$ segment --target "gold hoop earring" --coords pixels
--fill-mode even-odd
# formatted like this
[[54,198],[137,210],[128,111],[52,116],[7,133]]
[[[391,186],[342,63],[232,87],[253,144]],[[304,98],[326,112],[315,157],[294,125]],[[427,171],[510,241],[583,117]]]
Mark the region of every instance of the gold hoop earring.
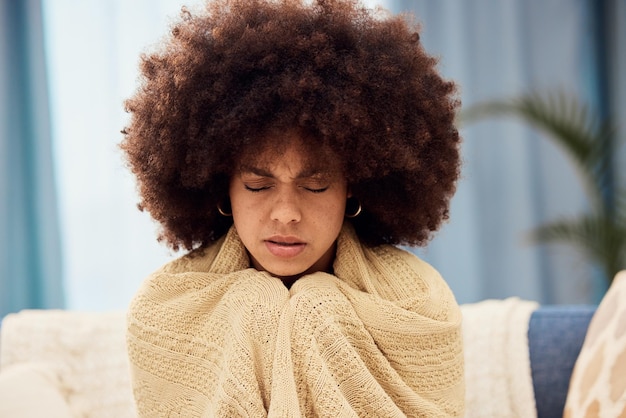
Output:
[[[345,213],[345,217],[350,219],[355,218],[362,212],[362,206],[360,200],[354,198],[356,201],[358,205],[354,211],[353,213]],[[350,200],[351,199],[348,199],[348,203]]]
[[220,204],[217,204],[217,209],[220,215],[224,216],[225,217],[231,217],[232,215],[232,210],[231,208],[231,212],[226,212],[221,208]]

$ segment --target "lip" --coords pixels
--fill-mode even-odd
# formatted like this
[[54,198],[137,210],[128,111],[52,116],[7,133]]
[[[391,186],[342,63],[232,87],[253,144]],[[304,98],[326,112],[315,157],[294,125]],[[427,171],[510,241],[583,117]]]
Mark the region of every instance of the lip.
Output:
[[303,252],[307,244],[296,237],[290,236],[273,236],[264,240],[265,246],[272,255],[282,258],[291,258],[296,256]]

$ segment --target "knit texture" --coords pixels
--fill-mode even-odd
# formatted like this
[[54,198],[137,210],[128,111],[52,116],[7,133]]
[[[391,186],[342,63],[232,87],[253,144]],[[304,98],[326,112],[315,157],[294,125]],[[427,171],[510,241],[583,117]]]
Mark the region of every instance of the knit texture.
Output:
[[320,272],[301,278],[288,290],[279,279],[250,268],[247,254],[234,229],[202,254],[191,254],[169,263],[146,280],[131,304],[128,315],[127,343],[131,365],[133,389],[140,416],[229,417],[364,417],[459,417],[463,415],[464,397],[463,357],[460,310],[449,288],[434,269],[410,253],[391,246],[368,248],[361,245],[351,227],[346,225],[339,236],[333,275]]

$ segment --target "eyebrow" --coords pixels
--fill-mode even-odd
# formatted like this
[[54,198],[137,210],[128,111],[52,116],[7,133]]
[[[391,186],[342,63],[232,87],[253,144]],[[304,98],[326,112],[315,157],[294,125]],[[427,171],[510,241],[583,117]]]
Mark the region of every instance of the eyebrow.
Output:
[[[239,171],[242,173],[249,173],[263,177],[274,178],[274,175],[268,170],[263,168],[251,166],[242,166]],[[313,168],[311,169],[305,169],[297,174],[295,179],[312,178],[311,177],[327,175],[329,173],[318,169]]]

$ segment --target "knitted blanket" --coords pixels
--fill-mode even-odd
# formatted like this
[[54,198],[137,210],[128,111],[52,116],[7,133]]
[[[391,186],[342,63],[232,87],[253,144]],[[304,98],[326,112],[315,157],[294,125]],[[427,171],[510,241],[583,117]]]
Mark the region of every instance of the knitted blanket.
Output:
[[279,279],[250,268],[247,254],[234,229],[217,243],[200,254],[191,254],[166,265],[147,279],[129,308],[127,342],[131,365],[134,394],[140,416],[352,417],[363,416],[388,417],[459,417],[463,415],[464,395],[463,360],[460,310],[449,288],[434,269],[408,252],[387,245],[371,249],[361,245],[348,224],[338,238],[334,275],[319,272],[302,278],[288,290]]

